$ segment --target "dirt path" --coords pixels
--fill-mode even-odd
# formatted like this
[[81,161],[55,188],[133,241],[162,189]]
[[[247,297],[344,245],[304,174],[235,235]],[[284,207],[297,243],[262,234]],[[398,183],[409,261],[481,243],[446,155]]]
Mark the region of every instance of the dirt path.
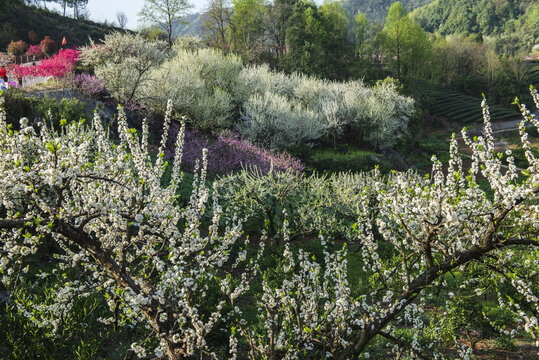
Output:
[[[522,118],[517,118],[517,119],[495,122],[491,122],[491,126],[493,133],[499,133],[518,130],[520,122],[522,121]],[[481,125],[476,128],[466,130],[468,135],[478,135],[482,133],[483,129],[483,125],[478,123],[477,125]],[[535,117],[539,119],[539,109],[533,113]],[[459,135],[456,136],[457,139],[462,139],[462,136],[459,131],[455,133]]]

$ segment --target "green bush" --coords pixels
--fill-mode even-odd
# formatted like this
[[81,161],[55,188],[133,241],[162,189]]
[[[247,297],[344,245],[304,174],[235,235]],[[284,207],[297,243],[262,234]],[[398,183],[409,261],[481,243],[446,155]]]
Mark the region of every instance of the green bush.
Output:
[[[320,176],[315,174],[310,176],[298,175],[286,172],[262,174],[254,171],[246,170],[220,179],[215,184],[220,195],[220,201],[227,210],[230,217],[236,216],[247,219],[246,229],[257,232],[264,229],[269,236],[276,236],[282,228],[286,211],[289,235],[291,239],[320,234],[332,238],[353,241],[357,238],[356,224],[363,211],[361,201],[363,194],[369,195],[369,201],[375,202],[375,182],[390,180],[392,175],[384,177],[376,170],[369,172],[355,174],[347,173],[337,173],[330,176]],[[422,179],[417,177],[419,183]],[[372,212],[369,216],[375,216]]]
[[483,306],[477,300],[475,296],[467,296],[463,296],[454,298],[449,307],[449,309],[440,323],[440,334],[443,340],[451,344],[455,339],[461,336],[470,341],[473,347],[481,340],[494,333],[494,330],[482,314]]
[[33,98],[25,97],[23,92],[17,89],[10,89],[5,92],[5,101],[4,105],[7,115],[7,120],[8,124],[12,124],[17,129],[19,125],[19,120],[23,117],[27,118],[32,119],[36,116],[36,108],[39,100]]
[[71,121],[78,121],[86,117],[85,104],[76,98],[63,98],[58,104],[57,100],[51,97],[46,96],[38,103],[38,113],[42,119],[47,120],[53,127],[58,129],[63,120],[68,119]]
[[20,89],[9,89],[5,94],[5,102],[4,106],[7,114],[7,123],[13,125],[15,129],[18,129],[20,118],[25,117],[33,121],[40,119],[47,121],[57,129],[63,119],[70,119],[70,121],[78,121],[86,117],[86,113],[85,104],[81,101],[75,98],[63,98],[59,103],[55,98],[48,96],[41,98],[27,97]]

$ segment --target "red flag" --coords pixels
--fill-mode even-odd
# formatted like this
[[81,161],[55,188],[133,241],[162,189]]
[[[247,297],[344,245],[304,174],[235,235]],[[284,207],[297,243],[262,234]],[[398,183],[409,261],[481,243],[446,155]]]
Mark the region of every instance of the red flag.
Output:
[[66,39],[64,35],[61,45],[63,46],[66,45]]

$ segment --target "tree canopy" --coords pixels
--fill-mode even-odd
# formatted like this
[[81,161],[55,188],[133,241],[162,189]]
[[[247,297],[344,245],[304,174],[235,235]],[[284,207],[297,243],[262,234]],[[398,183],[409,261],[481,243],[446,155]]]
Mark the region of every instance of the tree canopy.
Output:
[[144,21],[147,22],[151,25],[155,24],[161,27],[166,32],[169,46],[172,46],[172,37],[175,24],[181,22],[192,6],[187,0],[145,0],[144,5],[138,16]]

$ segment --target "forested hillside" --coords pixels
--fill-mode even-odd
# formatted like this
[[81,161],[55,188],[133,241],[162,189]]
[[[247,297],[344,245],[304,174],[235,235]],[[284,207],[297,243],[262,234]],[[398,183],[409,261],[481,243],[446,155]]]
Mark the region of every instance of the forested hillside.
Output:
[[[356,14],[358,10],[365,15],[368,20],[372,23],[384,23],[391,5],[397,1],[395,0],[341,0],[342,5],[348,12],[352,16]],[[434,0],[403,0],[401,2],[408,11],[421,7],[432,2]]]
[[98,24],[90,20],[69,18],[56,13],[32,6],[27,6],[23,0],[5,0],[0,13],[0,48],[4,50],[11,41],[23,40],[31,44],[40,39],[49,36],[59,44],[64,35],[68,42],[69,46],[80,46],[88,43],[89,36],[95,40],[101,40],[109,32],[120,29],[103,24]]
[[484,35],[496,35],[501,37],[512,45],[531,49],[534,44],[534,39],[539,36],[539,1],[526,1],[503,0],[499,1],[487,0],[438,0],[415,10],[411,15],[426,32],[438,32],[445,35],[456,34],[480,33]]

